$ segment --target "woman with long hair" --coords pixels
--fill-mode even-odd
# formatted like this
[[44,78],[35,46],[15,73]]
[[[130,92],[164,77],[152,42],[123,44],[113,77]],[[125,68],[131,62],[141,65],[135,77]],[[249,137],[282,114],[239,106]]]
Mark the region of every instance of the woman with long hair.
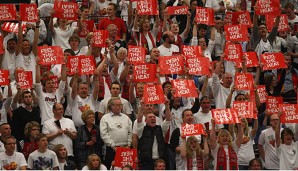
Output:
[[24,142],[19,144],[23,144],[22,149],[22,151],[26,159],[28,159],[29,155],[29,154],[38,149],[38,146],[35,139],[40,132],[40,125],[39,123],[35,121],[31,121],[26,124],[24,131],[25,139],[22,141]]
[[106,166],[103,165],[100,158],[97,154],[91,154],[90,156],[89,154],[87,161],[86,166],[83,167],[82,170],[107,170]]

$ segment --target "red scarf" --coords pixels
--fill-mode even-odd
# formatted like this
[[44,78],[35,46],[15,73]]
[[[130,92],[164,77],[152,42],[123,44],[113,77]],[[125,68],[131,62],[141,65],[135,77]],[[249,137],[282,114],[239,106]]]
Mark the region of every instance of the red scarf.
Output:
[[[146,48],[148,53],[149,53],[149,49],[147,48],[149,48],[147,40],[143,32],[142,32],[138,34],[135,34],[135,39],[137,43],[137,45],[142,47]],[[156,44],[153,37],[152,33],[151,33],[149,30],[148,35],[151,41],[154,48],[156,47]],[[142,37],[139,37],[140,36]]]
[[[204,162],[202,156],[202,155],[197,154],[196,156],[197,166],[197,170],[205,170],[204,167]],[[193,170],[193,158],[191,157],[187,157],[187,170]]]
[[238,164],[237,155],[234,149],[230,146],[228,146],[229,160],[230,161],[227,161],[227,158],[226,153],[223,146],[220,146],[218,150],[217,159],[217,166],[216,170],[227,170],[227,162],[229,162],[230,167],[229,170],[238,170]]
[[[99,79],[99,89],[98,98],[102,98],[103,100],[105,93],[104,81],[108,86],[110,90],[111,80],[109,73],[107,76],[101,76]],[[105,77],[105,80],[102,78]]]

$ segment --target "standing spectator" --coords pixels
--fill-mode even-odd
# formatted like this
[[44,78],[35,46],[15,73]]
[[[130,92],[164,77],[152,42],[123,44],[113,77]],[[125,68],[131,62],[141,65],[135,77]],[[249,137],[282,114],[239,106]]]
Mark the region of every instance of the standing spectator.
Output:
[[115,24],[117,27],[118,37],[124,41],[126,40],[126,33],[127,31],[125,23],[123,20],[123,19],[116,17],[117,9],[117,4],[111,3],[110,2],[107,8],[107,14],[108,18],[105,18],[101,20],[98,26],[98,29],[101,30],[107,30],[109,25],[111,24]]
[[[4,145],[6,138],[11,136],[11,127],[8,123],[4,123],[0,125],[0,152],[4,152],[5,151],[5,147]],[[21,151],[21,147],[20,147],[18,142],[17,141],[16,148],[17,146],[17,151]]]
[[160,56],[172,56],[173,52],[179,52],[179,48],[176,44],[175,46],[175,38],[174,34],[170,31],[167,31],[163,33],[162,38],[164,41],[164,43],[158,47],[158,48],[160,52]]
[[285,5],[284,9],[286,14],[288,18],[288,23],[292,26],[293,24],[298,23],[298,17],[295,13],[295,7],[293,3],[289,2]]
[[108,102],[108,103],[107,107],[110,112],[104,115],[101,120],[100,123],[100,134],[103,141],[106,147],[106,152],[104,158],[105,158],[104,162],[108,169],[109,168],[111,167],[111,162],[114,160],[115,154],[117,147],[125,147],[130,148],[132,141],[132,123],[130,119],[126,114],[122,113],[121,113],[123,106],[123,105],[120,98],[118,97],[112,97]]
[[12,38],[7,41],[7,43],[6,48],[4,54],[0,54],[1,64],[2,65],[0,65],[2,69],[8,70],[10,71],[10,75],[14,75],[13,74],[15,67],[15,54],[17,41],[13,38]]
[[54,146],[53,150],[56,154],[59,162],[59,170],[76,170],[76,164],[72,161],[67,158],[67,151],[64,145],[60,144],[58,144]]
[[38,148],[38,149],[33,152],[29,155],[28,161],[28,165],[27,167],[32,170],[58,170],[59,168],[59,162],[55,152],[52,151],[48,149],[48,139],[46,135],[41,133],[36,138],[37,143],[39,147]]

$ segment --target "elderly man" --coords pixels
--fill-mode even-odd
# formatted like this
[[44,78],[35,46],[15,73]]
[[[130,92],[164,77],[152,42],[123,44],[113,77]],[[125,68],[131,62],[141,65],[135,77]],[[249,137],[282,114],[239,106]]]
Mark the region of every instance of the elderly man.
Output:
[[126,114],[122,113],[121,113],[123,106],[121,99],[118,97],[112,97],[108,102],[107,107],[110,112],[106,114],[101,118],[100,125],[100,134],[103,141],[106,147],[106,152],[104,158],[105,158],[104,163],[107,168],[111,168],[111,164],[114,159],[116,150],[117,150],[117,147],[125,147],[130,148],[132,141],[132,123],[130,119]]

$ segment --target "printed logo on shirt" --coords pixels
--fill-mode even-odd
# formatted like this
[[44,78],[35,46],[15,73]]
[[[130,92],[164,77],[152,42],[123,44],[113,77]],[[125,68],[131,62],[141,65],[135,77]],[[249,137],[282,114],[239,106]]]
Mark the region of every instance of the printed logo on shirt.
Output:
[[78,102],[78,107],[79,109],[82,113],[87,110],[90,110],[91,107],[87,104],[86,104],[83,106],[82,102]]
[[18,165],[17,164],[16,162],[12,162],[8,163],[10,162],[6,159],[1,161],[2,165],[2,168],[5,170],[16,170]]
[[57,102],[57,97],[55,96],[54,98],[46,97],[45,96],[45,101],[48,102]]

